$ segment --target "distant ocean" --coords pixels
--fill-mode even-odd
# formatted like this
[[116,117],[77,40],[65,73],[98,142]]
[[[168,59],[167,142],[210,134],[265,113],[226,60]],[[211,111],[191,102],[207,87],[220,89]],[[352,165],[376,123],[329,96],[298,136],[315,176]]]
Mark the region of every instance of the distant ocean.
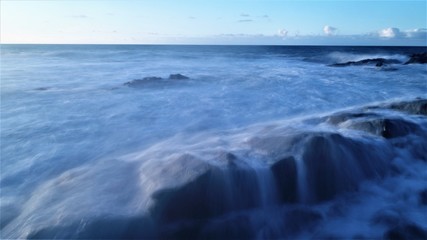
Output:
[[427,239],[427,64],[405,64],[413,54],[427,52],[427,47],[256,46],[84,45],[2,45],[1,49],[1,153],[0,200],[1,238],[114,239],[308,239],[359,239],[386,238]]

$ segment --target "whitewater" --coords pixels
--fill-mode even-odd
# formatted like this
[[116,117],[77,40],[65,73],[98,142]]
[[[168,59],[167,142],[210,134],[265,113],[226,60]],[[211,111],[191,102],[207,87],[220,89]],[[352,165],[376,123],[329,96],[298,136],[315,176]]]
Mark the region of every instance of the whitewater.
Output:
[[426,47],[237,46],[79,45],[3,45],[1,49],[1,123],[0,229],[2,239],[239,239],[397,239],[427,239],[427,64],[406,64],[413,54],[427,52]]

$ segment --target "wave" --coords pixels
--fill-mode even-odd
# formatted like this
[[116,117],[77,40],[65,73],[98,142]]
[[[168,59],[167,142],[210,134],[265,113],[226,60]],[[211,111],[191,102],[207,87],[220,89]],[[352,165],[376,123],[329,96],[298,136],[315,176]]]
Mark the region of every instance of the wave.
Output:
[[313,54],[313,56],[305,58],[306,61],[316,62],[326,64],[337,64],[351,62],[357,62],[362,61],[368,59],[382,59],[393,62],[403,63],[407,62],[410,58],[410,56],[405,54],[387,53],[355,53],[349,52],[335,51],[328,53],[317,55]]
[[[418,215],[412,212],[426,210],[425,198],[427,174],[423,171],[427,166],[427,98],[379,104],[338,112],[324,116],[254,126],[229,132],[203,134],[195,136],[178,136],[157,144],[141,152],[118,157],[113,160],[103,160],[93,165],[71,170],[48,182],[35,192],[32,198],[10,217],[2,230],[2,237],[11,238],[119,238],[229,238],[289,238],[362,237],[373,238],[398,236],[402,234],[410,238],[422,238],[427,236],[427,217]],[[360,221],[355,223],[354,211],[359,208],[366,211]],[[350,231],[334,227],[352,223],[357,225]],[[399,194],[408,194],[421,197],[419,201],[412,198],[401,199]],[[367,224],[376,225],[369,230],[362,228]],[[390,188],[389,184],[398,182],[397,186]],[[395,207],[384,209],[384,204]]]
[[374,54],[356,54],[345,52],[334,52],[327,54],[327,55],[325,60],[329,63],[342,63],[354,61],[353,62],[361,61],[365,59],[377,59],[379,58],[392,60],[396,60],[400,62],[405,62],[409,60],[409,56],[400,54],[380,54],[382,53]]

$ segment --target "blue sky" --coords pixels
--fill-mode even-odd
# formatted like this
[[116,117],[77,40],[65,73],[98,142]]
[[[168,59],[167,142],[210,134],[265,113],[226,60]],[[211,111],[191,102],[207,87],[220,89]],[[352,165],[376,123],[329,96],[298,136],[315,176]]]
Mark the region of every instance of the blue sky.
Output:
[[144,44],[246,44],[351,45],[426,45],[427,25],[426,0],[416,1],[350,1],[346,0],[334,1],[227,0],[116,0],[112,1],[94,0],[55,1],[21,0],[1,0],[1,26],[0,39],[2,43],[59,43]]

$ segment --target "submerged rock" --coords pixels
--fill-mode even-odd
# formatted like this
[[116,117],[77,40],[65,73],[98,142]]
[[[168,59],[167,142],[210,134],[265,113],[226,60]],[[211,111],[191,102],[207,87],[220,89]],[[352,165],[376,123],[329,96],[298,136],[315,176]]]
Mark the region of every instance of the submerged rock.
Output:
[[411,55],[409,60],[403,64],[406,64],[404,65],[411,64],[423,64],[427,63],[427,52],[425,52],[423,53],[413,54]]
[[135,88],[153,85],[153,84],[156,85],[160,83],[166,83],[170,82],[167,80],[185,80],[190,78],[186,76],[181,74],[172,74],[166,79],[164,79],[160,77],[153,76],[149,77],[145,77],[141,79],[137,79],[124,83],[123,85],[131,87],[135,87]]
[[169,77],[169,79],[174,80],[183,80],[188,79],[190,78],[186,76],[181,74],[171,74]]
[[142,79],[137,79],[124,83],[123,85],[131,87],[141,87],[146,85],[147,84],[151,83],[155,83],[159,81],[164,80],[160,77],[146,77]]
[[45,91],[50,89],[50,87],[38,87],[40,88],[36,88],[33,90],[41,91]]

